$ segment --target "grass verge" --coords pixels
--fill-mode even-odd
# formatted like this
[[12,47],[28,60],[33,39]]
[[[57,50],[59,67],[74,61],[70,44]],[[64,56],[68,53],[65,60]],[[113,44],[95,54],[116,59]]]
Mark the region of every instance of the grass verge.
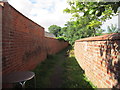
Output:
[[78,64],[75,59],[75,57],[68,57],[65,62],[63,66],[64,66],[64,77],[63,75],[64,82],[62,87],[65,88],[92,88],[90,89],[94,88],[93,84],[89,81],[85,75],[83,70],[82,69]]
[[[37,66],[33,71],[34,73],[35,71],[36,77],[36,87],[39,88],[50,88],[51,80],[51,74],[52,76],[56,63],[57,65],[61,57],[63,60],[63,55],[64,57],[63,64],[61,65],[61,68],[65,69],[63,71],[62,77],[63,81],[62,85],[61,86],[60,84],[61,88],[87,88],[91,89],[95,88],[93,84],[92,85],[90,81],[88,81],[88,80],[84,73],[84,72],[80,66],[78,64],[74,56],[73,49],[72,51],[70,47],[57,54],[48,56],[48,58]],[[29,82],[28,80],[26,87],[29,88],[34,88],[34,82],[35,81],[31,80]]]

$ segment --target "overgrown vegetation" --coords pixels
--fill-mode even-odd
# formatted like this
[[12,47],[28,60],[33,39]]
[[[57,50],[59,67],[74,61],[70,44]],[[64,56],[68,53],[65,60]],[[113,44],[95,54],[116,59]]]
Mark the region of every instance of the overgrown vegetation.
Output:
[[78,64],[74,56],[74,54],[73,50],[68,51],[69,55],[68,56],[70,57],[67,57],[63,65],[64,65],[64,72],[63,81],[64,79],[63,86],[61,87],[66,88],[88,88],[92,90],[94,88],[96,88],[87,78],[84,73],[84,69],[83,71],[82,69]]
[[61,41],[65,41],[64,37],[56,37],[57,40]]
[[[57,65],[60,61],[62,58],[62,64],[59,66],[64,69],[63,70],[63,71],[61,75],[62,77],[62,81],[63,81],[60,88],[89,88],[93,89],[95,87],[90,83],[92,82],[88,81],[85,75],[83,70],[81,69],[76,60],[74,56],[73,50],[70,50],[70,46],[68,50],[68,48],[57,54],[48,56],[48,59],[47,59],[38,65],[35,70],[32,71],[35,72],[36,76],[36,87],[39,88],[51,88],[51,75],[54,73],[55,65]],[[28,80],[26,87],[29,88],[34,88],[34,79],[29,81]]]
[[68,21],[67,22],[65,25],[65,27],[61,28],[58,29],[58,26],[53,29],[50,30],[58,33],[55,34],[59,34],[56,36],[60,37],[62,36],[65,40],[69,41],[70,44],[73,45],[75,41],[75,40],[88,37],[101,35],[102,34],[104,30],[101,29],[101,25],[107,20],[112,18],[112,16],[114,16],[118,14],[118,8],[120,5],[120,1],[118,2],[84,2],[87,0],[68,0],[68,5],[70,6],[65,9],[64,10],[65,13],[68,13],[72,15],[72,18]]

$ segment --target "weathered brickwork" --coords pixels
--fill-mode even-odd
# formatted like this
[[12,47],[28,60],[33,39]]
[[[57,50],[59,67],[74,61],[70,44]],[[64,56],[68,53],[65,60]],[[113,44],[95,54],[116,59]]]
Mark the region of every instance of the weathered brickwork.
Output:
[[111,34],[100,36],[87,38],[79,40],[78,39],[75,43],[74,50],[75,48],[75,56],[80,66],[84,69],[85,73],[90,80],[91,81],[92,81],[94,85],[95,85],[99,88],[119,88],[120,78],[120,33],[116,34]]
[[2,86],[2,6],[0,4],[0,90]]
[[[68,45],[68,43],[67,42],[57,40],[53,38],[45,38],[45,40],[46,42],[45,42],[47,45],[46,45],[46,48],[47,50],[46,50],[48,55],[54,54],[57,53],[58,51],[61,51],[63,49],[63,47],[66,47],[66,45]],[[55,47],[56,45],[57,47]],[[63,46],[61,47],[61,46]],[[59,48],[58,48],[59,47]]]
[[11,6],[7,3],[2,3],[4,4],[2,8],[3,12],[2,13],[2,28],[3,26],[2,33],[2,47],[3,45],[2,52],[2,71],[3,75],[14,71],[20,71],[31,70],[35,68],[41,61],[45,60],[48,54],[54,54],[58,52],[64,48],[67,47],[68,43],[66,42],[61,42],[55,39],[47,38],[44,35],[44,28],[32,21],[26,17],[16,10]]

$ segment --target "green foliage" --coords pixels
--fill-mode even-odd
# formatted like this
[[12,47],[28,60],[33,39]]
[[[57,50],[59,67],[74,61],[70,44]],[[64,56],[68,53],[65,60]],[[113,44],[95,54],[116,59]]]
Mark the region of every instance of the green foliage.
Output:
[[[69,13],[74,14],[82,12],[84,13],[84,16],[91,15],[97,16],[100,17],[101,15],[101,18],[104,17],[108,18],[111,14],[112,16],[113,11],[115,13],[117,13],[117,10],[120,5],[120,1],[118,2],[82,2],[79,0],[69,0],[68,3],[71,7],[69,8],[67,8],[63,11]],[[107,17],[106,15],[107,13]]]
[[110,33],[118,33],[117,25],[110,24],[112,25],[107,27],[107,32]]
[[64,37],[56,37],[56,39],[58,39],[60,41],[65,41]]
[[100,29],[97,30],[96,36],[99,36],[104,34],[102,33],[106,30],[104,30],[100,28]]
[[[89,23],[89,19],[86,17],[81,17],[81,18],[75,21],[68,21],[66,25],[65,23],[65,27],[63,27],[61,31],[63,35],[65,38],[65,40],[69,41],[70,44],[73,45],[75,41],[76,40],[82,38],[93,36],[94,36],[94,28],[93,28],[90,26],[88,26],[92,24]],[[96,32],[95,35],[99,35],[104,31],[98,28],[96,28]],[[93,24],[97,26],[97,23]]]
[[[50,77],[53,73],[52,72],[54,71],[54,67],[57,61],[58,61],[57,57],[58,59],[58,55],[48,55],[46,60],[40,63],[33,71],[36,75],[36,88],[49,88],[51,83],[50,78]],[[31,80],[26,83],[26,88],[34,88],[35,87],[34,84],[34,80]]]
[[51,33],[55,35],[57,37],[61,36],[60,30],[61,32],[61,27],[56,25],[51,25],[48,29],[50,33]]
[[72,14],[72,16],[71,20],[66,23],[68,24],[65,24],[65,28],[64,26],[61,31],[63,36],[66,37],[66,41],[67,40],[71,43],[69,44],[74,44],[74,41],[78,39],[88,37],[101,35],[104,30],[103,31],[100,27],[103,23],[104,22],[108,19],[111,19],[113,15],[117,15],[118,11],[117,10],[120,5],[120,2],[82,2],[79,0],[69,0],[68,3],[70,7],[65,9],[64,8],[64,12]]
[[[84,75],[83,71],[79,66],[74,56],[73,55],[73,49],[72,51],[70,50],[69,51],[70,56],[72,56],[72,57],[66,57],[65,55],[68,50],[68,49],[72,49],[71,48],[70,46],[69,48],[67,48],[59,53],[56,54],[51,56],[51,55],[48,56],[46,60],[39,64],[33,71],[34,72],[36,76],[36,88],[54,88],[52,87],[51,87],[53,80],[52,81],[51,77],[54,73],[56,68],[56,66],[61,66],[59,67],[63,69],[63,70],[61,74],[58,75],[61,75],[62,83],[60,83],[60,88],[92,88],[90,89],[94,88],[92,84],[91,86],[91,82],[87,80],[86,76]],[[33,88],[35,87],[34,84],[34,79],[30,80],[26,82],[26,87],[25,87],[26,89]],[[57,75],[59,74],[55,74],[55,78],[56,76]],[[54,82],[56,82],[55,80]],[[57,69],[58,71],[58,68]]]
[[[73,45],[75,41],[75,40],[88,37],[102,35],[103,30],[100,28],[103,23],[104,22],[108,19],[110,19],[113,17],[111,16],[117,15],[118,11],[117,10],[120,5],[120,1],[118,2],[80,2],[80,0],[69,0],[68,3],[71,6],[68,8],[64,9],[64,12],[72,14],[72,16],[71,20],[66,23],[65,26],[66,27],[61,28],[56,25],[53,25],[49,27],[49,31],[55,35],[57,37],[61,37],[61,35],[64,39],[65,40],[69,41],[70,44]],[[109,29],[108,27],[109,33],[111,29],[113,29],[114,28]]]
[[65,88],[80,88],[83,89],[81,88],[87,89],[94,90],[94,88],[97,88],[89,81],[84,73],[84,71],[79,65],[74,56],[74,54],[73,50],[70,50],[68,51],[69,55],[70,56],[68,56],[63,64],[64,68],[63,81],[64,79],[62,87]]

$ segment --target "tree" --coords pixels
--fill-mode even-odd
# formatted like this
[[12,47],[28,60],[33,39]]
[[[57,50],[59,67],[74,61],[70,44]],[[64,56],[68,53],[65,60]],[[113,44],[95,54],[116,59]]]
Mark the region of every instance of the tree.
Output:
[[83,16],[87,16],[85,15],[89,16],[87,15],[94,17],[100,17],[100,19],[104,21],[105,20],[108,18],[111,18],[111,15],[114,15],[113,12],[116,13],[117,13],[117,11],[120,5],[120,1],[118,2],[82,2],[79,0],[69,0],[68,3],[70,6],[70,8],[67,8],[64,10],[65,12],[73,14],[73,17],[79,17],[81,12],[83,13]]
[[112,25],[107,27],[107,32],[110,33],[118,33],[118,30],[116,24],[115,25],[111,24]]
[[[71,13],[73,17],[73,19],[78,20],[80,17],[87,17],[89,19],[89,23],[85,25],[88,27],[93,29],[94,31],[94,37],[96,33],[96,31],[99,27],[100,29],[100,26],[103,24],[101,23],[107,20],[107,19],[111,19],[113,15],[115,15],[117,12],[118,7],[120,6],[120,2],[80,2],[80,0],[69,0],[68,3],[70,6],[70,8],[66,8],[64,11],[64,12],[69,13]],[[81,16],[81,12],[83,15]]]
[[61,32],[60,34],[61,30],[61,27],[56,25],[51,25],[48,29],[50,33],[51,33],[55,35],[57,37],[61,36]]
[[[86,27],[86,24],[90,22],[85,19],[87,18],[83,18],[78,21],[68,21],[66,25],[65,23],[65,27],[62,28],[61,33],[62,31],[62,36],[63,36],[65,40],[69,41],[70,44],[74,44],[75,40],[82,38],[89,37],[94,35],[94,30],[93,32],[92,28]],[[102,29],[98,29],[96,33],[96,35],[100,35],[103,31]]]
[[62,34],[63,32],[64,38],[65,36],[67,40],[70,40],[70,44],[71,43],[73,44],[75,40],[82,38],[93,36],[100,35],[103,31],[100,27],[104,21],[108,20],[106,19],[111,19],[112,16],[117,15],[118,12],[117,11],[118,7],[120,6],[120,2],[80,2],[80,0],[69,0],[68,3],[70,7],[71,8],[68,8],[64,9],[64,12],[72,14],[72,17],[70,21],[66,24],[64,29],[62,29]]

